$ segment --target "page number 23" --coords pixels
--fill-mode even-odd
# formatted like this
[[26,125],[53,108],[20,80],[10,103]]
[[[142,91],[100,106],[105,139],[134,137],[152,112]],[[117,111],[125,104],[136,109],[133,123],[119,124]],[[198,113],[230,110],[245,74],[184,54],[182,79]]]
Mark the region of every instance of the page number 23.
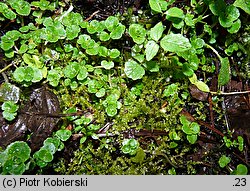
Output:
[[233,186],[246,186],[246,178],[235,178],[235,182]]

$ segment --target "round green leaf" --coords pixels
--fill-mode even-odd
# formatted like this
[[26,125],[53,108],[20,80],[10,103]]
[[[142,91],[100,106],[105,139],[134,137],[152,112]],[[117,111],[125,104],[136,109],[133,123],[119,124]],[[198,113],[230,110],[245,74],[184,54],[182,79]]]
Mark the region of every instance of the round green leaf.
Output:
[[19,54],[23,54],[29,49],[28,45],[24,44],[23,43],[20,47],[20,48],[18,52]]
[[188,143],[194,144],[197,140],[197,135],[195,134],[190,134],[192,135],[187,135],[187,140],[190,142]]
[[11,49],[6,51],[5,51],[4,55],[8,58],[13,58],[14,57],[14,53],[15,54],[13,49]]
[[163,37],[163,38],[160,42],[161,47],[166,51],[175,52],[182,52],[190,49],[191,47],[191,45],[188,39],[181,34],[170,34]]
[[19,31],[15,30],[10,30],[12,31],[8,31],[5,36],[2,37],[2,40],[5,41],[14,41],[18,40],[21,35],[21,33]]
[[152,29],[151,27],[150,33],[150,37],[157,42],[162,36],[164,29],[162,22],[157,23]]
[[224,155],[220,157],[219,162],[220,167],[223,168],[226,166],[227,166],[227,164],[232,160],[230,158],[225,156],[226,155]]
[[20,175],[24,173],[26,169],[25,166],[25,164],[24,163],[20,163],[12,159],[9,159],[4,163],[3,168],[3,173],[5,174],[9,174]]
[[[8,18],[6,19],[14,20],[16,18],[16,14],[11,10],[7,8],[5,9],[3,9],[2,13],[4,17]],[[2,2],[0,5],[1,6],[2,6]]]
[[101,88],[100,91],[99,89],[95,95],[99,98],[104,96],[106,91],[104,88]]
[[239,18],[240,14],[239,10],[238,9],[238,8],[233,5],[228,5],[230,6],[227,6],[225,11],[221,16],[220,14],[219,21],[221,25],[221,26],[226,27],[230,27],[233,23],[233,22]]
[[194,27],[196,22],[195,21],[193,18],[194,18],[194,15],[189,13],[187,13],[185,17],[185,22],[187,26]]
[[76,25],[70,25],[72,26],[68,26],[66,29],[66,35],[68,40],[72,40],[77,37],[79,32],[80,32],[80,27]]
[[187,76],[191,76],[195,73],[194,72],[189,63],[183,63],[182,70],[183,74]]
[[110,34],[110,38],[113,39],[120,39],[125,31],[125,26],[119,23],[118,26],[115,27]]
[[46,142],[48,143],[44,144],[45,145],[41,148],[47,150],[53,154],[55,153],[57,149],[55,145],[52,143],[50,143]]
[[146,34],[147,32],[145,28],[139,24],[131,24],[129,27],[129,34],[132,38],[134,42],[138,44],[142,44],[145,40]]
[[180,20],[184,19],[185,16],[182,9],[175,7],[171,7],[173,8],[168,9],[165,14],[166,14],[166,19],[167,19],[174,22],[177,20],[179,22],[181,22],[176,19],[180,19]]
[[139,142],[138,141],[134,139],[130,139],[128,143],[131,148],[133,149],[137,149],[139,146]]
[[160,66],[159,68],[159,64],[155,61],[148,61],[150,62],[146,62],[145,67],[151,72],[159,72]]
[[89,93],[95,93],[103,86],[96,80],[89,80],[88,83],[88,89]]
[[127,145],[123,145],[121,149],[124,154],[127,154],[131,152],[131,148]]
[[117,114],[117,110],[116,106],[112,105],[108,105],[108,108],[107,106],[105,110],[107,114],[107,115],[111,117],[115,116]]
[[35,67],[33,67],[33,73],[34,71],[33,79],[31,81],[35,83],[41,81],[43,79],[43,75],[42,70]]
[[176,84],[170,84],[172,85],[168,85],[165,89],[163,93],[163,95],[167,97],[170,96],[174,95],[174,94],[178,93],[178,85]]
[[17,87],[9,83],[2,83],[0,87],[0,102],[9,101],[14,101],[12,102],[17,103],[19,99],[20,95],[20,88]]
[[100,26],[100,22],[96,20],[92,20],[87,27],[87,31],[89,34],[93,34],[97,32],[102,32],[100,31],[99,30]]
[[112,32],[117,26],[119,23],[119,21],[117,17],[113,16],[109,16],[105,21],[105,25],[108,30],[108,31]]
[[101,66],[105,68],[106,69],[110,69],[114,67],[114,62],[113,61],[109,61],[109,62],[105,60],[101,61]]
[[72,134],[73,133],[69,130],[59,130],[56,132],[56,136],[59,138],[61,139],[59,140],[65,141],[69,139]]
[[30,5],[27,1],[21,0],[17,1],[13,1],[15,2],[12,4],[11,3],[11,7],[14,8],[19,15],[28,16],[30,13],[31,9]]
[[79,64],[76,62],[71,62],[64,68],[63,72],[65,76],[66,77],[71,79],[75,77],[78,73],[80,68]]
[[2,40],[0,44],[1,48],[5,51],[10,50],[14,45],[15,44],[14,41],[9,41],[7,42]]
[[145,72],[144,68],[135,61],[131,60],[129,62],[128,60],[125,64],[125,70],[124,68],[125,73],[127,76],[128,77],[133,79],[134,80],[140,79],[144,76]]
[[42,0],[44,1],[33,1],[31,4],[36,7],[38,7],[42,10],[45,11],[43,10],[49,9],[49,6],[50,2],[46,0]]
[[79,70],[79,72],[77,76],[78,81],[79,80],[83,80],[87,78],[88,74],[87,70],[85,66],[81,66]]
[[52,138],[51,137],[47,138],[44,142],[44,145],[48,145],[53,144],[54,145],[56,150],[59,148],[60,144],[60,139],[56,138]]
[[187,118],[183,115],[180,117],[180,120],[181,124],[188,126],[190,125],[190,123]]
[[99,34],[99,37],[102,42],[103,41],[108,41],[110,38],[110,36],[107,32],[103,31]]
[[161,5],[160,4],[160,0],[149,0],[150,8],[156,12],[161,13],[162,13]]
[[185,134],[189,135],[193,135],[194,133],[192,129],[187,125],[186,124],[182,126],[182,129]]
[[109,50],[104,46],[99,46],[98,52],[98,56],[99,55],[103,57],[107,57],[108,55]]
[[109,50],[109,57],[112,58],[116,58],[120,56],[120,51],[117,49],[113,49]]
[[30,157],[31,150],[27,143],[22,141],[17,141],[13,143],[12,143],[8,146],[6,150],[8,155],[12,157],[13,156],[20,158],[22,162],[23,162],[27,161]]
[[54,86],[54,87],[58,86],[60,78],[61,78],[61,74],[60,70],[56,69],[51,69],[53,70],[49,70],[48,73],[47,80],[49,81],[50,85]]
[[11,112],[12,113],[17,111],[19,107],[20,106],[16,105],[14,101],[7,101],[3,103],[1,107],[2,109],[3,110],[9,112]]
[[201,81],[197,81],[194,85],[196,85],[198,89],[204,92],[210,92],[210,90],[208,86],[208,85]]
[[192,133],[198,134],[200,131],[200,127],[198,123],[194,122],[193,121],[190,125],[190,129],[194,132]]
[[175,142],[170,142],[170,146],[169,144],[170,148],[174,148],[178,146],[179,145]]
[[37,165],[42,168],[47,166],[48,163],[44,161],[39,158],[38,159],[38,155],[34,155],[35,160]]
[[236,0],[233,5],[240,8],[250,15],[250,2],[247,0]]
[[90,55],[97,55],[99,51],[99,45],[100,44],[96,43],[93,45],[94,46],[86,50],[86,53]]
[[87,139],[87,137],[85,136],[80,139],[80,144],[83,144]]
[[33,81],[32,80],[34,76],[34,71],[32,67],[27,66],[27,67],[24,68],[24,74],[25,72],[24,80],[27,82]]
[[4,119],[9,120],[7,121],[11,121],[14,120],[17,114],[16,112],[12,113],[13,112],[3,111],[2,114]]
[[236,174],[239,175],[247,175],[248,171],[247,167],[245,165],[241,164],[237,165],[237,170]]
[[53,159],[53,153],[50,152],[50,150],[41,148],[40,150],[35,153],[39,159],[47,163],[51,162]]
[[70,85],[70,86],[72,90],[76,90],[78,86],[78,83],[76,81],[72,81]]
[[147,42],[145,51],[146,55],[146,60],[149,61],[154,58],[157,54],[159,49],[159,45],[154,41],[150,40],[152,41],[148,41],[148,44]]
[[[20,67],[15,70],[13,74],[14,78],[17,82],[22,82],[24,81],[29,82],[33,80],[33,78],[35,83],[38,79],[40,81],[42,76],[39,74],[41,74],[39,70],[39,72],[35,71],[32,67],[26,66],[28,67]],[[34,75],[40,73],[38,74],[40,75],[35,77]]]
[[241,23],[240,19],[237,19],[231,26],[229,29],[227,29],[229,33],[234,34],[232,33],[237,33],[241,27]]
[[181,139],[180,136],[175,132],[177,131],[171,131],[169,134],[171,140],[180,140]]
[[62,21],[63,25],[68,26],[66,27],[70,26],[75,25],[77,26],[81,24],[86,24],[86,22],[83,22],[83,20],[81,14],[72,12],[71,12],[68,14],[64,17],[63,17]]
[[184,21],[180,21],[180,22],[175,21],[175,23],[173,23],[173,26],[178,29],[181,29],[184,25]]

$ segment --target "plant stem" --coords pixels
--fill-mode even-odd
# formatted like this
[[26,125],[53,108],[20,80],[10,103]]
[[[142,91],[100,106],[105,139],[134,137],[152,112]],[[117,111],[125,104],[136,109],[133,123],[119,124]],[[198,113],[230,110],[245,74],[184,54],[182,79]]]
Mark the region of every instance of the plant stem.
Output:
[[58,20],[60,21],[72,11],[74,7],[73,8],[72,3],[69,8]]
[[174,164],[173,164],[167,155],[168,154],[166,154],[162,152],[158,151],[157,150],[156,155],[160,155],[164,157],[168,162],[170,165],[177,169],[178,167]]
[[12,63],[8,65],[4,68],[0,70],[0,74],[1,73],[5,71],[12,66],[14,65]]
[[217,56],[221,61],[222,57],[219,55],[218,51],[208,44],[205,44],[206,47],[211,49]]
[[235,95],[242,94],[246,94],[250,93],[250,91],[236,92],[212,92],[210,91],[211,94],[218,95]]

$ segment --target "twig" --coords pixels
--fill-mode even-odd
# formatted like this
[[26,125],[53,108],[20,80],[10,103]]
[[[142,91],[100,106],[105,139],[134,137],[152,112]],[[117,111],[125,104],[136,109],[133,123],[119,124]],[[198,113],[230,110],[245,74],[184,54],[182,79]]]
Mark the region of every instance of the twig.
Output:
[[235,95],[242,94],[246,94],[250,93],[250,91],[236,92],[212,92],[210,91],[211,94],[218,95]]
[[98,138],[109,137],[113,137],[118,135],[119,134],[107,133],[100,133],[96,134]]
[[99,10],[96,11],[90,15],[87,19],[84,20],[87,21],[88,21],[92,19],[98,12],[99,14]]
[[83,112],[68,113],[65,114],[61,113],[41,113],[37,112],[39,113],[33,112],[20,112],[20,114],[32,115],[36,115],[48,117],[60,118],[62,117],[77,116],[81,116],[86,114],[89,112],[87,112],[81,111]]
[[211,125],[204,122],[200,120],[196,120],[188,111],[185,111],[184,109],[180,112],[188,118],[188,120],[189,120],[193,122],[194,121],[198,122],[197,123],[206,127],[219,135],[223,137],[225,136],[222,132],[217,129],[212,127]]
[[[226,125],[228,132],[230,130],[229,123],[229,121],[228,116],[226,111],[225,113],[224,115],[225,119]],[[222,108],[225,112],[226,110],[226,107],[225,102],[223,98],[222,104]]]
[[5,82],[8,83],[9,81],[9,80],[6,74],[4,73],[6,72],[2,72],[2,76],[3,76]]
[[101,133],[105,134],[108,130],[114,123],[115,122],[107,122],[103,127],[98,130],[98,134],[103,134]]
[[0,74],[1,73],[5,71],[12,66],[13,66],[13,63],[12,63],[8,65],[4,68],[0,70]]
[[71,4],[69,8],[58,20],[60,21],[72,11],[74,7],[73,7]]
[[164,153],[160,151],[156,151],[155,155],[156,153],[156,155],[160,155],[164,157],[168,162],[170,165],[177,169],[178,167],[174,164],[173,164],[167,155],[167,154]]
[[213,110],[212,97],[210,93],[208,97],[209,105],[210,116],[211,126],[213,128],[215,128],[214,119]]

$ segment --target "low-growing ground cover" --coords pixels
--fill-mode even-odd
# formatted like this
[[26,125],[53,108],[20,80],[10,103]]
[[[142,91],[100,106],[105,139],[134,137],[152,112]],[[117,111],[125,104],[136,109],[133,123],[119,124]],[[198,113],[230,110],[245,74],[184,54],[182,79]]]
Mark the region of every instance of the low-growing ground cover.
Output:
[[247,0],[226,1],[220,0],[196,0],[188,1],[142,0],[128,1],[120,0],[98,1],[58,0],[46,1],[5,0],[0,3],[0,24],[1,28],[0,51],[0,71],[1,75],[0,98],[1,106],[0,129],[0,174],[183,174],[249,174],[249,155],[250,137],[249,126],[250,108],[249,89],[250,67],[249,63],[250,47],[250,25],[249,21],[250,5]]

